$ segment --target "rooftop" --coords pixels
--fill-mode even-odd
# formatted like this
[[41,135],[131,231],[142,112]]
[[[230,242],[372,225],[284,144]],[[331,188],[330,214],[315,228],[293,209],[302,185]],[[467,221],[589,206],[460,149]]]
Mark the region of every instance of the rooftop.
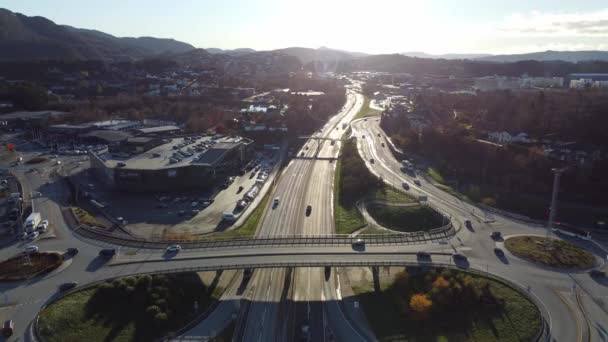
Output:
[[[239,137],[205,136],[195,136],[193,137],[172,138],[170,142],[158,146],[139,154],[132,155],[126,158],[106,151],[98,155],[104,162],[107,167],[114,168],[120,163],[126,164],[122,169],[164,169],[181,167],[193,164],[200,165],[212,165],[218,162],[225,153],[243,143],[250,143],[250,140]],[[130,142],[138,142],[142,143],[146,140],[155,138],[141,137],[135,137],[128,140]]]
[[100,139],[105,141],[109,143],[123,141],[133,136],[129,133],[122,131],[95,130],[81,135],[80,136],[85,138],[92,137]]
[[145,128],[141,128],[137,130],[139,133],[144,134],[162,133],[171,131],[175,131],[180,130],[180,128],[176,126],[172,125],[169,125],[165,126],[153,127]]
[[13,112],[1,115],[0,116],[0,120],[11,120],[18,119],[27,120],[45,118],[45,117],[60,116],[67,114],[66,112],[54,111],[16,111],[18,112]]

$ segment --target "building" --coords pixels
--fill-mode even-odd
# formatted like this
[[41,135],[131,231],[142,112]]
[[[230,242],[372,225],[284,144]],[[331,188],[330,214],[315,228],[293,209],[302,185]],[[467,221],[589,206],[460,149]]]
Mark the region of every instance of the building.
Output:
[[512,89],[510,90],[520,89],[522,86],[522,79],[518,77],[492,76],[485,76],[487,77],[474,78],[474,88],[481,91],[488,91],[503,90]]
[[135,132],[140,135],[147,136],[165,136],[178,133],[182,130],[178,127],[173,125],[169,125],[167,126],[149,127],[136,129]]
[[66,112],[52,111],[20,111],[16,112],[13,112],[0,115],[0,125],[7,128],[24,128],[29,127],[42,126],[46,125],[49,119],[59,117],[67,114]]
[[504,131],[502,132],[492,132],[488,134],[488,138],[492,141],[497,142],[502,144],[517,143],[528,143],[532,141],[526,133],[521,133],[512,135],[508,132]]
[[564,85],[564,77],[522,77],[521,84],[522,88],[562,88]]
[[141,137],[130,138],[100,153],[89,152],[91,167],[95,175],[105,184],[113,189],[121,191],[158,191],[162,192],[198,188],[207,188],[217,183],[226,177],[237,172],[248,163],[254,156],[253,144],[251,140],[239,137],[205,136],[197,135],[177,138]]

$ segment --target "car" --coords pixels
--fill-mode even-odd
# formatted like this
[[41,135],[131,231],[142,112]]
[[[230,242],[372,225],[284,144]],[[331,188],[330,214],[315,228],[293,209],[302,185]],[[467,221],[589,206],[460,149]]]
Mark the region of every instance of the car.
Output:
[[38,246],[31,245],[24,248],[24,252],[27,254],[37,253],[39,250]]
[[69,255],[74,256],[78,254],[79,253],[79,249],[74,247],[70,247],[72,248],[68,248],[66,253]]
[[415,181],[414,179],[414,183],[418,186],[422,186],[421,185],[420,181],[416,179]]
[[46,230],[48,228],[49,222],[48,220],[43,220],[38,224],[37,229],[40,230]]
[[13,335],[14,329],[14,321],[12,320],[6,320],[3,325],[2,331],[2,335],[7,338]]
[[184,216],[186,213],[186,211],[184,210],[180,210],[178,213],[179,216]]
[[365,242],[363,239],[359,238],[354,241],[353,240],[352,245],[351,243],[353,249],[358,250],[364,250],[365,248]]
[[470,220],[468,219],[467,218],[464,222],[465,226],[470,229],[472,228],[472,224]]
[[464,255],[459,253],[454,253],[452,256],[454,260],[459,261],[466,261],[467,259],[468,258]]
[[64,283],[59,286],[59,290],[62,292],[68,291],[76,287],[77,287],[78,283],[79,282],[73,281],[65,283]]
[[99,253],[99,255],[100,257],[109,258],[113,257],[116,253],[116,249],[112,248],[107,248],[109,249],[102,249]]
[[431,254],[428,252],[424,251],[420,251],[416,253],[418,259],[426,260],[431,259]]
[[192,202],[191,205],[191,207],[194,208],[198,206],[199,204],[199,203],[195,201],[196,202]]
[[381,143],[381,147],[385,147],[385,144],[383,143]]
[[238,194],[243,191],[244,187],[243,186],[239,186],[237,190],[237,194]]
[[374,164],[374,159],[372,158],[370,158],[370,163]]
[[197,215],[200,211],[201,210],[194,209],[191,211],[191,215],[193,216]]
[[601,270],[591,270],[590,272],[589,270],[589,275],[593,278],[602,278],[606,276],[606,272]]
[[277,198],[274,198],[273,203],[273,208],[279,207],[278,206],[280,201],[279,197],[275,197]]
[[500,257],[504,257],[504,251],[500,248],[496,247],[498,248],[494,248],[494,252],[496,256]]
[[377,136],[380,137],[381,135],[381,133],[378,133]]
[[169,253],[176,253],[180,251],[181,251],[182,248],[181,245],[174,244],[176,245],[171,245],[166,248],[166,252]]
[[410,188],[409,184],[404,182],[403,184],[402,182],[402,186],[405,190],[409,190]]
[[500,231],[496,231],[491,233],[490,237],[495,240],[501,239],[502,236]]
[[310,205],[308,205],[306,209],[306,216],[310,216],[312,210],[312,206]]
[[39,233],[37,232],[31,232],[27,234],[27,239],[30,240],[35,240],[37,237],[38,239]]

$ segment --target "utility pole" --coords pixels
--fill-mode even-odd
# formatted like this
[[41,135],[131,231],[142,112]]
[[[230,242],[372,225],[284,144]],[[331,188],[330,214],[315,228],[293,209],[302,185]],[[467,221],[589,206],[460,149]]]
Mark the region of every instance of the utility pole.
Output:
[[557,211],[557,199],[559,190],[560,178],[562,173],[566,171],[566,168],[553,168],[552,171],[554,174],[554,178],[552,194],[550,210],[548,222],[547,227],[545,242],[549,245],[549,240],[553,226]]

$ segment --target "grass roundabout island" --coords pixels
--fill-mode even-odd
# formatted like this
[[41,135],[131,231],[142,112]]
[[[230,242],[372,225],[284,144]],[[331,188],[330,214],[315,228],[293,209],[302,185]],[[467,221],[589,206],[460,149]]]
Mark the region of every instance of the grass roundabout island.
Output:
[[208,287],[199,273],[189,272],[164,275],[152,275],[130,276],[107,281],[69,294],[52,303],[39,313],[38,334],[47,342],[85,341],[153,341],[183,327],[201,313],[220,296],[223,290],[219,287]]
[[381,341],[531,341],[542,329],[542,319],[539,309],[525,296],[519,291],[501,282],[471,273],[444,268],[421,269],[417,268],[381,268],[380,273],[380,292],[375,292],[367,279],[360,283],[350,280],[354,290],[375,335]]
[[545,238],[540,236],[517,236],[506,239],[504,246],[514,255],[523,259],[551,267],[567,269],[571,269],[576,268],[581,269],[585,269],[593,267],[595,260],[593,254],[567,241],[552,239],[550,244],[545,244]]
[[60,253],[52,252],[37,252],[28,254],[23,253],[1,262],[0,263],[0,281],[17,281],[29,279],[46,274],[56,269],[63,263],[63,258]]
[[440,213],[429,207],[424,205],[406,206],[398,206],[382,204],[371,204],[366,207],[368,212],[375,221],[382,226],[391,230],[402,232],[411,232],[426,231],[440,227],[450,221],[444,219]]

